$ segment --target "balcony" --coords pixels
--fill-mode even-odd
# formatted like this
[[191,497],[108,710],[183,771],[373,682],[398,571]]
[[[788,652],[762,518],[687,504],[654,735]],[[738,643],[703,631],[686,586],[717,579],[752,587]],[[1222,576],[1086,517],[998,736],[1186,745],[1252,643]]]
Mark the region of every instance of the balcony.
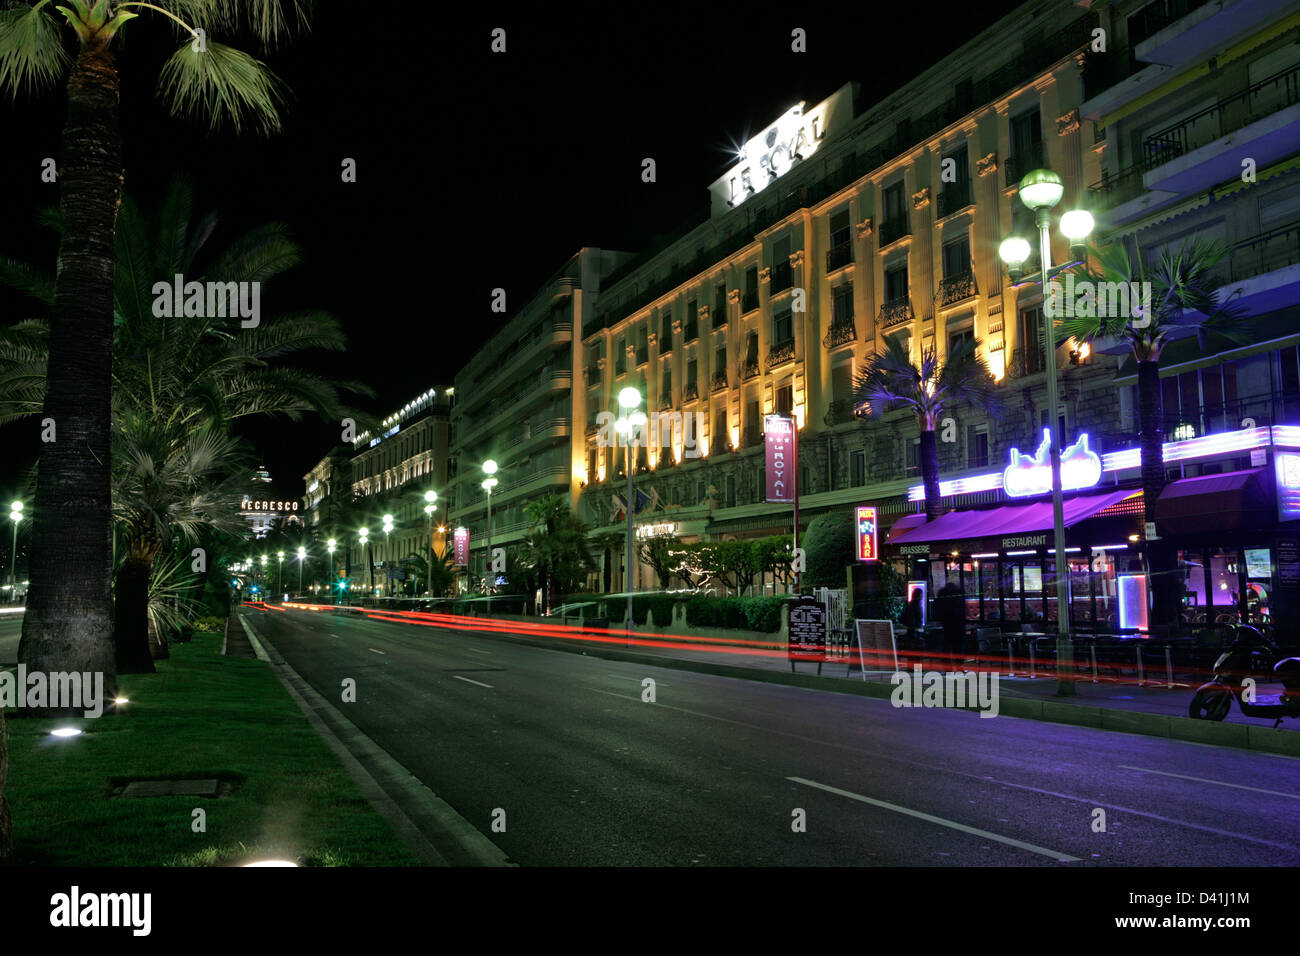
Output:
[[882,248],[902,238],[911,234],[910,223],[910,216],[905,213],[890,219],[882,221],[879,231],[879,246]]
[[1046,166],[1044,145],[1041,141],[1018,153],[1007,157],[1005,163],[1005,187],[1017,186],[1019,182],[1029,171]]
[[[759,296],[757,291],[743,293],[741,301],[741,313],[746,314],[759,308]],[[718,327],[715,322],[715,328]]]
[[722,369],[714,373],[711,380],[711,388],[714,392],[726,389],[729,385],[728,376],[726,370]]
[[947,277],[939,283],[938,296],[941,308],[957,303],[978,293],[974,276],[971,272]]
[[828,250],[826,270],[829,273],[850,264],[854,261],[853,245],[851,239],[838,244]]
[[824,422],[827,426],[831,426],[848,423],[857,420],[859,417],[851,399],[841,399],[832,401],[824,418]]
[[941,220],[973,204],[969,183],[953,184],[953,185],[940,191],[938,197],[936,205],[936,217]]
[[770,293],[774,295],[792,287],[792,267],[788,260],[772,265],[770,283]]
[[832,349],[857,340],[856,327],[852,320],[844,321],[838,321],[833,322],[823,340],[824,348]]
[[769,371],[795,359],[795,342],[793,337],[774,344],[769,351],[766,364]]
[[1172,66],[1187,63],[1211,53],[1227,37],[1247,34],[1250,28],[1285,12],[1293,4],[1288,0],[1249,0],[1245,2],[1210,3],[1205,0],[1164,0],[1149,5],[1139,12],[1130,23],[1130,41],[1136,61]]
[[684,386],[682,398],[683,403],[698,401],[699,395],[698,386],[694,381]]
[[888,301],[882,304],[880,312],[880,323],[885,329],[914,320],[913,308],[909,297],[905,297]]
[[506,444],[505,448],[515,455],[541,444],[567,438],[570,433],[570,420],[566,418],[554,418],[548,420],[526,424],[522,431]]
[[750,380],[758,376],[760,370],[757,357],[752,357],[743,362],[740,369],[740,379],[742,382]]

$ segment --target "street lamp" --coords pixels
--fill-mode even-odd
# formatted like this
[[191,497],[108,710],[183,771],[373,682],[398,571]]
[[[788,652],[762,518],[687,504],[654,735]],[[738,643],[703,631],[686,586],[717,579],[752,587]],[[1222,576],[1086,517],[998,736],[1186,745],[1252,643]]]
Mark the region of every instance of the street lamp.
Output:
[[277,551],[277,594],[282,594],[282,564],[285,556],[283,551]]
[[618,403],[623,414],[615,423],[616,431],[625,436],[625,456],[627,479],[627,497],[625,510],[627,517],[625,586],[627,593],[627,626],[629,630],[628,643],[631,644],[630,630],[633,624],[633,578],[634,572],[633,539],[633,477],[631,452],[636,430],[647,422],[646,414],[638,409],[642,399],[640,391],[631,385],[621,390],[618,396]]
[[268,562],[268,557],[265,553],[260,556],[261,574],[261,589],[263,593],[265,592],[266,574],[266,570]]
[[359,530],[359,538],[362,554],[366,559],[369,569],[369,574],[370,592],[373,593],[373,562],[369,559],[373,556],[369,554],[369,529],[364,527]]
[[487,476],[481,484],[487,494],[488,531],[487,538],[487,582],[488,614],[491,615],[491,604],[492,590],[495,583],[494,572],[492,568],[492,492],[498,483],[498,479],[494,477],[498,470],[498,464],[493,459],[487,459],[482,466],[482,470]]
[[432,599],[432,568],[434,556],[433,543],[433,514],[437,507],[437,491],[430,490],[425,492],[424,497],[426,503],[424,510],[428,518],[429,531],[428,540],[428,547],[427,586],[428,596]]
[[327,580],[334,603],[337,603],[337,592],[333,586],[333,581],[335,574],[334,560],[333,556],[336,549],[336,539],[330,537],[327,541],[327,549],[330,556],[329,569]]
[[[1036,280],[1043,286],[1043,315],[1049,413],[1050,454],[1054,532],[1058,628],[1057,647],[1058,696],[1074,696],[1075,688],[1069,676],[1072,666],[1072,649],[1069,636],[1071,609],[1069,601],[1069,572],[1065,549],[1061,468],[1060,406],[1057,391],[1056,351],[1054,318],[1051,314],[1052,296],[1048,284],[1055,276],[1077,265],[1075,261],[1053,268],[1051,262],[1050,223],[1051,211],[1063,196],[1064,188],[1060,177],[1048,169],[1037,169],[1028,173],[1019,183],[1019,194],[1022,202],[1033,211],[1039,234],[1041,269]],[[1083,258],[1084,242],[1094,226],[1093,218],[1087,211],[1077,209],[1064,213],[1061,222],[1062,233],[1071,241],[1071,251],[1076,260]],[[1030,255],[1030,244],[1021,237],[1010,237],[1001,243],[998,254],[1008,265],[1013,284],[1020,280],[1022,264]]]
[[303,574],[303,562],[306,555],[306,550],[304,546],[299,546],[296,553],[299,564],[299,589],[298,594],[301,595],[303,591],[303,586],[302,582]]
[[12,535],[11,558],[10,591],[11,602],[16,600],[16,539],[19,524],[23,518],[24,503],[20,500],[16,500],[11,503],[11,511],[9,517],[13,526]]
[[[392,514],[385,514],[382,519],[383,521],[383,530],[385,534],[385,550],[384,554],[386,573],[386,581],[392,581],[391,577],[390,562],[391,564],[390,535],[394,527],[393,523],[394,519]],[[384,590],[388,590],[387,586]]]

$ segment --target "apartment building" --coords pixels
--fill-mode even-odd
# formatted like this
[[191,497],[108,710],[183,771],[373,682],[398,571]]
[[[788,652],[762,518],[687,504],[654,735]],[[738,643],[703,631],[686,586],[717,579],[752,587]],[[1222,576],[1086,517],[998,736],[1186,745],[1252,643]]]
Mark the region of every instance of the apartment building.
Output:
[[580,340],[577,331],[593,320],[593,302],[605,278],[629,258],[627,254],[585,247],[564,264],[454,378],[459,400],[452,411],[450,443],[454,466],[445,484],[451,525],[467,529],[470,537],[471,581],[481,581],[485,573],[489,531],[488,493],[482,488],[484,462],[492,460],[498,465],[491,503],[491,545],[506,548],[523,539],[530,525],[525,506],[552,494],[570,499],[582,482],[583,434],[574,430],[573,377]]

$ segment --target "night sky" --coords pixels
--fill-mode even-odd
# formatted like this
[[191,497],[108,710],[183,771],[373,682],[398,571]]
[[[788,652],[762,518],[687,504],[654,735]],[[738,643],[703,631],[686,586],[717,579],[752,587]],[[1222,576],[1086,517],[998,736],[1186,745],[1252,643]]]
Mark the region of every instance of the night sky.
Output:
[[[660,4],[539,7],[525,18],[513,11],[456,19],[443,6],[318,4],[312,31],[265,58],[291,90],[278,136],[209,134],[205,124],[169,118],[154,94],[159,66],[180,41],[156,14],[131,22],[119,58],[127,190],[150,207],[178,171],[195,182],[198,212],[216,209],[222,216],[215,243],[265,221],[283,221],[303,247],[304,263],[263,289],[262,311],[318,307],[341,316],[351,341],[347,354],[314,353],[297,361],[334,376],[364,380],[378,395],[360,403],[384,415],[430,385],[450,384],[456,372],[509,317],[489,312],[490,289],[505,287],[511,313],[582,245],[640,251],[658,234],[675,234],[707,210],[707,187],[729,164],[728,149],[802,99],[814,104],[850,80],[859,80],[868,105],[937,61],[1016,4],[1005,2],[900,8],[868,4],[813,13],[790,6],[737,5],[724,12]],[[56,154],[66,99],[54,92],[0,104],[0,172],[7,187],[0,222],[0,253],[53,267],[56,243],[33,225],[36,209],[57,204],[57,186],[40,184],[40,160]],[[283,493],[301,494],[300,476],[338,440],[338,425],[266,421],[245,430]],[[39,447],[35,423],[4,428],[0,491],[8,495]],[[6,290],[0,292],[0,321],[8,322],[40,312]],[[490,33],[498,25],[507,30],[507,53],[490,53]],[[807,30],[808,53],[791,53],[791,29]],[[357,159],[357,183],[340,182],[343,158]],[[656,159],[658,182],[641,182],[641,159]],[[215,39],[249,50],[248,42],[214,35]]]

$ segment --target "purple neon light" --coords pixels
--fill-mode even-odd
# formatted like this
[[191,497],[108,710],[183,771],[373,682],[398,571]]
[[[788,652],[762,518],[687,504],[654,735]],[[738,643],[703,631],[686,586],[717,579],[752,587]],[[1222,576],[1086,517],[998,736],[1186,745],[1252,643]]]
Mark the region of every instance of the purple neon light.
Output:
[[[1273,445],[1291,448],[1300,448],[1300,426],[1260,426],[1202,436],[1187,440],[1164,443],[1164,461],[1170,463],[1238,451],[1246,451]],[[940,483],[940,495],[944,497],[1002,488],[1002,473],[995,472],[966,476]],[[1136,447],[1102,454],[1103,474],[1141,468],[1141,449]],[[924,485],[913,485],[908,490],[908,501],[924,501]]]

